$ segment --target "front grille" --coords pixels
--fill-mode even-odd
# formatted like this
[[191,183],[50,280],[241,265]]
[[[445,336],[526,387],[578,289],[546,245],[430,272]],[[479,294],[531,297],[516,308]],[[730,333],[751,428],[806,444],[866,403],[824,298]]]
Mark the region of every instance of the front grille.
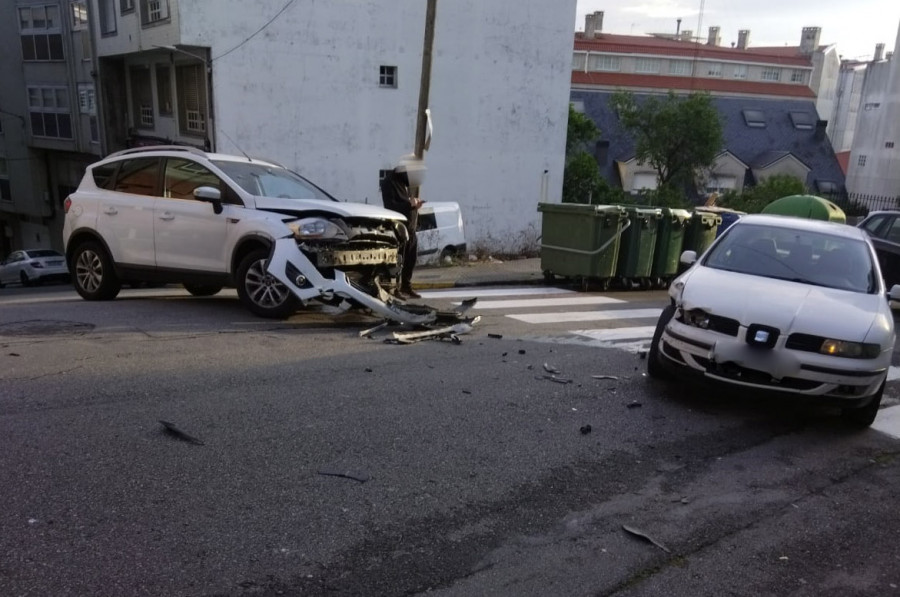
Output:
[[723,378],[769,387],[799,390],[810,390],[820,386],[821,382],[796,378],[786,377],[780,380],[776,380],[766,372],[740,366],[733,363],[717,364],[707,359],[694,356],[695,360],[709,372]]
[[730,318],[710,314],[708,315],[709,321],[708,329],[724,334],[735,337],[738,335],[740,325],[738,321]]
[[793,333],[788,338],[785,347],[789,349],[810,352],[818,352],[826,338],[814,335],[798,333]]

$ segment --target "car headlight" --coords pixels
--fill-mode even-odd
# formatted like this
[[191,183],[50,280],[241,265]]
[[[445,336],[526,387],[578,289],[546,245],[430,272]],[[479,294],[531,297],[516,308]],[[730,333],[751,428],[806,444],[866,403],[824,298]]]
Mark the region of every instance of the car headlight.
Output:
[[875,358],[879,355],[881,348],[878,344],[851,342],[831,339],[827,339],[822,342],[819,351],[820,353],[833,356],[837,356],[849,358],[863,358],[868,359]]
[[349,240],[346,232],[339,226],[333,222],[322,218],[306,218],[289,223],[288,226],[291,230],[296,238],[302,240],[311,240],[315,239],[324,240]]
[[684,324],[703,329],[708,329],[710,324],[710,318],[708,313],[700,309],[693,309],[689,310],[679,309],[679,313],[677,317]]

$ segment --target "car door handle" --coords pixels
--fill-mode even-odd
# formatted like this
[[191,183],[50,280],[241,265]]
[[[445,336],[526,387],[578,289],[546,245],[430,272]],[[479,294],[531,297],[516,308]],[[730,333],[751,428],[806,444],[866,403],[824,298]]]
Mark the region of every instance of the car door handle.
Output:
[[113,207],[107,207],[103,209],[104,213],[104,214],[111,215],[115,215],[119,212]]
[[174,219],[174,215],[172,212],[166,211],[160,214],[159,218],[162,220],[172,220]]

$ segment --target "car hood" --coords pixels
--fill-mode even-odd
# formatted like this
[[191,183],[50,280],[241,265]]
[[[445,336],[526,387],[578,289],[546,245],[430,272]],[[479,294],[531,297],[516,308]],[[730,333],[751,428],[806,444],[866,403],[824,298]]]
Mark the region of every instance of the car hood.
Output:
[[374,205],[350,202],[341,202],[313,199],[289,199],[262,197],[254,197],[256,209],[271,211],[281,213],[302,215],[309,212],[328,212],[343,217],[404,221],[406,217],[399,213]]
[[[776,327],[782,334],[801,333],[830,337],[843,340],[863,342],[874,325],[888,337],[893,333],[893,322],[887,311],[886,299],[878,294],[865,294],[732,272],[699,266],[694,268],[682,279],[684,286],[681,295],[681,306],[688,310],[698,308],[709,313],[738,320],[741,325],[761,324]],[[882,342],[882,338],[870,338],[870,341]]]

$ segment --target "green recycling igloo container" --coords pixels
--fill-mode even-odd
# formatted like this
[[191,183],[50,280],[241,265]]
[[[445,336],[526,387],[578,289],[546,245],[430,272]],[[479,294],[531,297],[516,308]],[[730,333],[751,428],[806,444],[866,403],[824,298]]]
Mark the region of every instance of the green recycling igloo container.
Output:
[[683,243],[683,250],[691,250],[695,251],[698,257],[712,244],[716,237],[718,227],[722,221],[722,217],[714,213],[698,211],[693,211],[687,227]]
[[650,275],[656,243],[659,223],[662,218],[662,210],[658,208],[642,208],[634,206],[624,206],[631,225],[623,232],[619,253],[616,272],[616,276],[627,283],[637,282],[644,286],[649,286]]
[[619,249],[619,239],[628,222],[627,214],[621,206],[547,203],[538,203],[538,210],[542,215],[541,268],[547,278],[555,276],[609,279],[614,275]]
[[679,260],[683,247],[686,230],[691,217],[691,213],[683,209],[662,208],[662,215],[659,224],[652,266],[650,274],[653,279],[664,282],[677,274],[679,267]]

